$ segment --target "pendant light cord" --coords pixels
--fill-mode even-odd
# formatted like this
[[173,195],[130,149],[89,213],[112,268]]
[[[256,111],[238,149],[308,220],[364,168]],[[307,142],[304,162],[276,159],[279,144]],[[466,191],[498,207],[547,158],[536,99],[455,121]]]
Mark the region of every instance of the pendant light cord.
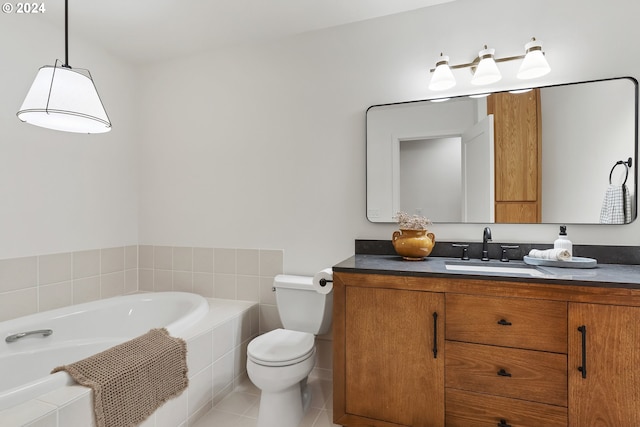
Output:
[[69,64],[68,53],[68,0],[65,0],[65,63],[63,66],[66,68],[72,68]]

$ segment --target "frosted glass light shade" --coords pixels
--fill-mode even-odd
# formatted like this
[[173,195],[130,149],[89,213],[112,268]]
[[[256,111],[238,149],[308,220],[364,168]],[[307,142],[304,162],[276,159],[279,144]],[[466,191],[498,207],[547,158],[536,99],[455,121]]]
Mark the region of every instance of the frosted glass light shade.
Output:
[[542,43],[538,41],[534,40],[525,45],[526,54],[516,76],[520,79],[530,79],[544,76],[550,72],[550,67],[542,51]]
[[111,124],[90,75],[88,76],[71,68],[52,66],[43,66],[38,72],[34,81],[17,115],[20,120],[38,126],[55,130],[79,133],[103,133],[111,130]]
[[448,89],[453,87],[456,85],[456,81],[450,68],[448,64],[449,56],[441,56],[437,63],[430,82],[429,87],[430,90],[439,91]]
[[494,59],[495,49],[484,49],[479,52],[479,57],[481,59],[471,80],[471,84],[478,85],[485,85],[497,82],[502,77]]

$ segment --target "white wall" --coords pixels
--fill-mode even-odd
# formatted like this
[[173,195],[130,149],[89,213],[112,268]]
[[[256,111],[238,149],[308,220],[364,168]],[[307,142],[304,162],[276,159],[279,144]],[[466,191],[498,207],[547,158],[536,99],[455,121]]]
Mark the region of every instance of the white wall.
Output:
[[[83,39],[71,39],[71,65],[90,68],[115,128],[107,135],[73,135],[38,129],[21,123],[14,117],[38,68],[63,56],[62,29],[49,27],[35,16],[0,15],[0,133],[0,197],[0,258],[134,244],[284,249],[285,273],[309,274],[352,255],[354,238],[389,239],[395,226],[368,223],[365,216],[365,111],[370,105],[435,97],[427,88],[429,70],[442,50],[455,63],[471,61],[484,43],[494,46],[498,55],[517,55],[532,35],[543,41],[553,72],[539,82],[546,84],[640,74],[640,59],[632,54],[620,54],[616,48],[640,37],[637,21],[640,5],[635,0],[584,3],[576,0],[516,2],[509,0],[460,0],[424,10],[311,33],[259,45],[230,48],[135,70]],[[570,226],[570,236],[576,244],[639,245],[640,221],[628,226]],[[494,241],[553,241],[558,231],[556,225],[492,225]],[[482,225],[437,224],[432,228],[440,240],[479,241]],[[468,70],[458,70],[459,85],[443,96],[472,92]],[[501,64],[505,78],[496,88],[514,87],[517,64]]]
[[[49,25],[41,15],[1,14],[0,19],[0,155],[0,259],[34,255],[137,244],[137,157],[135,115],[137,110],[136,77],[134,70],[87,41],[71,37],[69,59],[71,66],[90,69],[113,125],[111,133],[96,135],[80,135],[47,130],[19,122],[16,114],[39,68],[44,65],[53,65],[56,58],[64,60],[64,33],[62,28]],[[60,26],[65,21],[61,15]]]
[[[229,49],[149,67],[143,71],[144,131],[141,147],[140,235],[142,244],[204,245],[285,249],[285,273],[309,274],[351,255],[355,238],[389,239],[396,226],[369,223],[365,216],[365,111],[370,105],[443,96],[427,91],[429,70],[442,50],[454,63],[471,61],[484,43],[495,47],[497,55],[517,55],[532,35],[543,41],[553,72],[539,81],[546,84],[640,74],[640,58],[618,54],[616,47],[640,36],[636,20],[640,4],[634,1],[593,2],[542,0],[523,3],[509,0],[460,0],[423,10],[301,35],[273,43]],[[640,220],[629,226],[570,226],[570,236],[576,244],[639,245]],[[492,225],[494,241],[552,242],[557,234],[557,225]],[[433,229],[440,240],[480,241],[482,225],[435,224]],[[479,90],[470,86],[468,70],[455,71],[460,84],[445,95],[455,95]],[[497,89],[523,84],[514,79],[518,64],[501,64],[504,76]]]

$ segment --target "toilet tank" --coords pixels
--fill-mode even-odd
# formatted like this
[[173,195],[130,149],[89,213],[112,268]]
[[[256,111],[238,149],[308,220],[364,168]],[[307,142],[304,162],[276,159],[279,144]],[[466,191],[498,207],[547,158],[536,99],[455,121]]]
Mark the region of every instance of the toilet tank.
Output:
[[323,295],[315,290],[312,277],[288,275],[278,275],[274,280],[277,307],[280,319],[285,329],[311,333],[317,335],[330,332],[333,299],[332,292]]

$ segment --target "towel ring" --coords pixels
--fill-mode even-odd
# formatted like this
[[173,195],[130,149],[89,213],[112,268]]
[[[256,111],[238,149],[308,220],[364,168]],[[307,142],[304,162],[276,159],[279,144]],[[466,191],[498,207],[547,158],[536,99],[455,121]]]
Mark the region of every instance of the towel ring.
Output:
[[615,168],[619,165],[625,165],[625,177],[624,181],[621,185],[625,185],[627,181],[628,177],[629,169],[632,165],[632,159],[631,157],[626,161],[624,161],[620,160],[615,163],[610,172],[609,179],[609,184],[611,184],[612,175]]

